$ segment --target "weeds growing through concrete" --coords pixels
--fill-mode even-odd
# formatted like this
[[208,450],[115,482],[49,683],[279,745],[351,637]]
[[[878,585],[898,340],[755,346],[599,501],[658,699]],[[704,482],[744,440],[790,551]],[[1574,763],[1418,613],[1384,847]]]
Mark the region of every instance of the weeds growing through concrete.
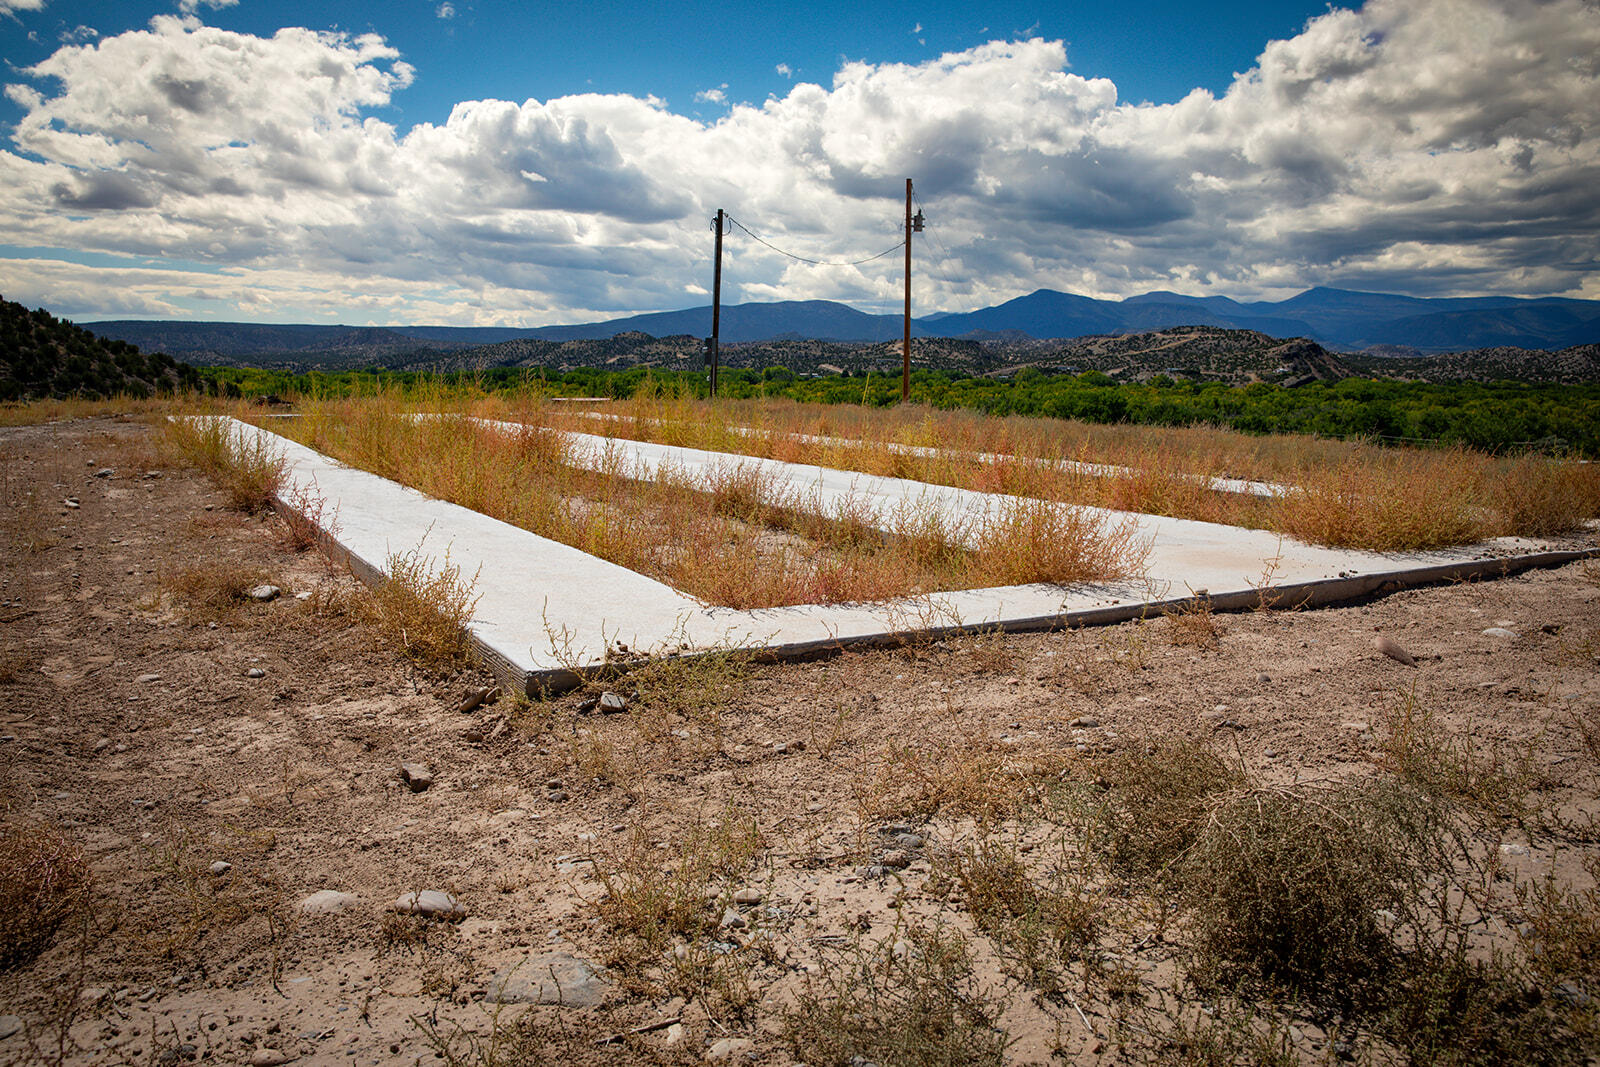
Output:
[[511,427],[456,415],[409,419],[395,402],[371,400],[318,407],[285,431],[337,458],[651,576],[710,602],[738,608],[875,600],[902,594],[1030,582],[1068,582],[1133,575],[1142,563],[1143,546],[1134,543],[1131,524],[1112,524],[1085,510],[1034,501],[1011,502],[988,514],[948,517],[929,501],[913,501],[880,515],[853,498],[825,505],[736,460],[692,473],[677,468],[635,469],[614,449],[579,455],[562,435],[545,432],[541,423]]
[[[610,410],[622,417],[608,423],[564,414],[555,423],[568,428],[903,477],[982,490],[1277,530],[1305,540],[1345,547],[1390,551],[1444,546],[1500,535],[1544,536],[1574,532],[1584,520],[1600,516],[1600,471],[1593,465],[1536,457],[1501,459],[1459,449],[1403,449],[1321,440],[1295,435],[1258,436],[1211,428],[1094,425],[1033,418],[1001,418],[904,406],[886,411],[767,401],[709,404],[645,389]],[[1209,479],[1247,479],[1290,486],[1287,494],[1269,498],[1208,487]]]

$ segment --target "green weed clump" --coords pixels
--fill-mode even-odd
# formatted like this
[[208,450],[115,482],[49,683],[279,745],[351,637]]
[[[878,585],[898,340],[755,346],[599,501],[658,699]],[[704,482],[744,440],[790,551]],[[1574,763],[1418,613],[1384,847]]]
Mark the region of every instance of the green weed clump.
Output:
[[1005,1005],[975,978],[969,948],[960,935],[947,930],[912,927],[873,946],[854,946],[810,978],[783,1019],[784,1037],[798,1060],[811,1064],[842,1067],[869,1062],[886,1067],[909,1067],[1001,1064],[1011,1040],[997,1024]]
[[88,905],[91,882],[90,871],[80,846],[63,831],[38,820],[7,816],[0,823],[0,917],[0,972],[28,964],[47,949],[61,927],[82,914]]

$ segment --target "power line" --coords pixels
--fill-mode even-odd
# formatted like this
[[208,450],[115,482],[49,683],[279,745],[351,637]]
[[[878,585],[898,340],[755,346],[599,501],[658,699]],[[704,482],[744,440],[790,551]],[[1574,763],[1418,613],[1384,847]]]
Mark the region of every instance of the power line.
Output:
[[[953,263],[954,258],[940,238],[935,227],[926,227],[926,231],[939,248],[941,263]],[[957,279],[952,277],[947,273],[940,275],[940,280],[953,285],[957,283]],[[923,208],[920,198],[914,198],[915,206],[920,213]]]
[[880,253],[855,261],[826,261],[807,258],[788,251],[775,245],[750,229],[729,214],[727,221],[761,244],[785,256],[807,264],[825,266],[857,266],[883,258],[900,250],[903,245],[903,241],[897,243]]

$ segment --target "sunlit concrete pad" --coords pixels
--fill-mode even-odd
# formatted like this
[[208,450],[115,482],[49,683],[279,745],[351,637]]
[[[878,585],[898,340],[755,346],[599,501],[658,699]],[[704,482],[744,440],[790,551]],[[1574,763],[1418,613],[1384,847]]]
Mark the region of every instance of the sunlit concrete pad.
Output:
[[[1023,458],[995,453],[954,452],[933,447],[912,445],[896,442],[872,442],[872,446],[893,454],[932,459],[956,459],[987,465],[1018,462],[1093,478],[1114,478],[1131,476],[1138,473],[1129,467],[1065,459]],[[1201,485],[1214,492],[1270,497],[1284,496],[1291,490],[1283,484],[1216,476],[1178,474],[1178,480]],[[803,443],[834,449],[860,447],[863,442],[843,438],[804,434],[789,434],[787,438]],[[601,424],[628,421],[629,416],[595,411],[569,413]],[[766,431],[744,427],[728,427],[732,432],[749,437],[761,437]]]
[[1145,577],[1134,581],[1066,586],[1032,585],[960,591],[872,604],[804,606],[745,611],[709,606],[643,575],[456,505],[438,501],[386,479],[352,468],[265,430],[235,422],[236,433],[260,440],[287,460],[284,500],[306,493],[323,501],[322,515],[333,517],[329,538],[362,577],[374,581],[386,573],[391,558],[416,551],[436,570],[450,564],[475,581],[479,597],[470,629],[477,645],[497,675],[529,691],[568,684],[624,643],[632,655],[736,646],[792,658],[859,643],[888,641],[910,632],[998,626],[1017,630],[1120,621],[1204,595],[1219,610],[1254,605],[1264,596],[1276,603],[1316,605],[1361,596],[1391,587],[1478,576],[1493,576],[1596,554],[1594,547],[1558,547],[1520,539],[1501,539],[1459,550],[1418,553],[1372,553],[1318,548],[1263,532],[1188,520],[1109,512],[1108,519],[1133,521],[1150,548]]

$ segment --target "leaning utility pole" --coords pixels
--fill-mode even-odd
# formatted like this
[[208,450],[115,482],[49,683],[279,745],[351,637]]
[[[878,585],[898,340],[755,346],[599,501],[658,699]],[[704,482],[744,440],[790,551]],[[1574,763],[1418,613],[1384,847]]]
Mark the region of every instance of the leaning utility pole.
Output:
[[715,231],[714,280],[713,289],[712,326],[711,336],[707,341],[707,359],[709,370],[709,396],[714,399],[717,394],[719,357],[720,301],[722,262],[722,244],[725,215],[724,210],[719,208],[713,223]]
[[921,211],[912,216],[912,179],[906,178],[905,234],[905,273],[902,393],[902,403],[907,402],[909,398],[910,355],[911,349],[911,264],[912,244],[911,237],[913,232],[922,232],[924,220]]

